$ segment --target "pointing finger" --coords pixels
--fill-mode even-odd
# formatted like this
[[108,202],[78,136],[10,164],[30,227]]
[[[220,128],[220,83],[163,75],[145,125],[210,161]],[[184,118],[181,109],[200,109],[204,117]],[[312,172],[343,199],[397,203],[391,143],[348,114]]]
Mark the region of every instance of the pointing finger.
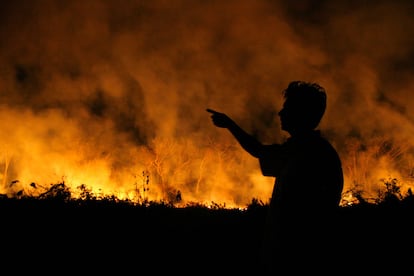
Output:
[[205,110],[210,113],[215,114],[220,113],[216,111],[208,108]]

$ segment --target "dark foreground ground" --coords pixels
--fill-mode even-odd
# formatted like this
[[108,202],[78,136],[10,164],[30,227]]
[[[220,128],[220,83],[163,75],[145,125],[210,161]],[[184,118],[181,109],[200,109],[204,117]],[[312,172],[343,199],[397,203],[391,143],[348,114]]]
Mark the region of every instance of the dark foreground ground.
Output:
[[[96,275],[104,274],[128,275],[259,275],[259,256],[266,206],[257,206],[246,211],[223,209],[210,209],[198,206],[182,208],[175,208],[162,205],[154,205],[147,207],[133,207],[120,204],[90,204],[86,206],[79,206],[57,202],[48,202],[5,200],[0,203],[2,265],[18,272],[26,272],[58,275],[63,274]],[[343,207],[340,214],[336,252],[328,253],[329,258],[322,260],[313,260],[332,267],[330,275],[366,274],[371,275],[391,271],[393,275],[404,275],[398,273],[396,269],[406,271],[405,275],[409,275],[413,270],[414,258],[413,204],[400,205],[396,206],[375,206]],[[303,275],[307,275],[307,268],[305,263],[292,263],[292,267],[303,269]],[[284,272],[277,275],[289,275]]]

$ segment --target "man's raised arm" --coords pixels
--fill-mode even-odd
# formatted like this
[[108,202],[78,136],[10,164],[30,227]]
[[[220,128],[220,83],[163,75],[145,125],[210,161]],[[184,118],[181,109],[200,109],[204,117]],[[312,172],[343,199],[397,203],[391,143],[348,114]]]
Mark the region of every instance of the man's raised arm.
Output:
[[255,157],[259,158],[262,154],[264,146],[252,136],[245,131],[239,126],[229,117],[226,114],[207,108],[206,111],[212,114],[211,119],[215,126],[222,128],[227,128],[235,138],[244,150],[245,150],[250,154]]

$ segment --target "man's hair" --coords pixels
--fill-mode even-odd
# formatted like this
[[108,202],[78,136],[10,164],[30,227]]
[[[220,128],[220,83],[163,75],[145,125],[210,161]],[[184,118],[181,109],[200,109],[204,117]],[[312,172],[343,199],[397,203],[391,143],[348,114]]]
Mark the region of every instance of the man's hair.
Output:
[[291,81],[288,86],[283,92],[284,98],[294,104],[298,109],[302,115],[303,123],[307,126],[313,129],[317,127],[321,120],[325,112],[327,99],[326,92],[324,88],[318,84],[310,82],[302,81]]

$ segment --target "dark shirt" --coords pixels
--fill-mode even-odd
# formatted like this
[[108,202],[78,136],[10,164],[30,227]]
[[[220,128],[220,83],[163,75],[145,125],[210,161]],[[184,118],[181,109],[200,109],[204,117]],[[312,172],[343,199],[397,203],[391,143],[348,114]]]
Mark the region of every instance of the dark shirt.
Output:
[[263,175],[276,177],[266,222],[263,249],[265,267],[269,266],[271,271],[275,265],[278,269],[292,261],[306,260],[311,256],[317,258],[322,256],[326,257],[332,254],[332,250],[338,250],[339,235],[336,214],[340,202],[343,185],[343,174],[340,159],[336,151],[329,142],[320,135],[319,131],[313,131],[306,134],[289,138],[284,144],[266,145],[266,149],[259,158],[260,165]]
[[271,204],[274,208],[290,209],[295,208],[336,208],[340,203],[343,186],[343,173],[340,159],[337,152],[329,142],[321,136],[319,131],[313,131],[302,135],[291,137],[283,144],[268,145],[264,153],[259,159],[261,170],[263,175],[276,177],[275,183],[272,195]]

